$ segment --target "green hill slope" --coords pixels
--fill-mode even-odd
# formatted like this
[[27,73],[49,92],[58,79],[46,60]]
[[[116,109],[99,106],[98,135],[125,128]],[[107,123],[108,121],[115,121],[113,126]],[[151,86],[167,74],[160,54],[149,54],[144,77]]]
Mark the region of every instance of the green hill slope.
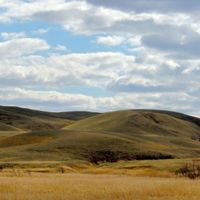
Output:
[[82,120],[69,126],[63,129],[70,130],[77,130],[95,131],[112,132],[123,133],[130,136],[137,135],[158,135],[162,136],[166,135],[167,136],[194,137],[198,137],[200,134],[200,119],[181,114],[172,112],[160,111],[136,110],[130,110],[126,111],[121,111],[102,114],[94,117]]
[[19,131],[19,129],[17,129],[17,128],[7,124],[0,122],[0,131]]
[[[64,128],[60,125],[60,129],[36,130],[32,132],[11,136],[0,140],[0,160],[84,160],[90,160],[92,154],[102,152],[110,152],[116,155],[121,159],[132,159],[136,155],[142,155],[149,156],[149,154],[154,155],[169,155],[177,158],[184,157],[196,157],[200,156],[200,119],[178,113],[165,111],[141,110],[128,110],[126,111],[122,111],[100,114],[68,124]],[[59,118],[56,120],[64,120]],[[51,125],[52,121],[48,121]]]
[[100,113],[94,112],[79,111],[67,112],[47,112],[35,110],[30,109],[26,108],[15,107],[11,106],[0,106],[0,110],[3,111],[8,112],[12,112],[13,114],[17,114],[25,116],[34,117],[47,117],[62,118],[72,120],[78,120],[98,115]]
[[28,131],[37,130],[44,130],[59,129],[64,127],[70,124],[75,120],[77,120],[85,118],[95,115],[99,113],[81,112],[69,112],[55,113],[39,111],[24,108],[14,107],[10,107],[0,106],[0,131],[12,131],[13,129],[17,130],[21,129],[22,130]]

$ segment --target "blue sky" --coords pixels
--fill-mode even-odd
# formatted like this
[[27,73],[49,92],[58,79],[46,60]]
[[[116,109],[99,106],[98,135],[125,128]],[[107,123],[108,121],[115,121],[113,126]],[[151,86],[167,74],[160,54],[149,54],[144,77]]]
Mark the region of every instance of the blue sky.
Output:
[[86,110],[95,111],[111,111],[121,109],[153,109],[172,110],[193,115],[200,116],[200,106],[199,102],[200,94],[200,61],[199,57],[200,47],[200,17],[199,13],[200,1],[172,0],[129,0],[125,1],[119,0],[44,0],[27,1],[21,0],[0,0],[0,105],[14,105],[52,111]]

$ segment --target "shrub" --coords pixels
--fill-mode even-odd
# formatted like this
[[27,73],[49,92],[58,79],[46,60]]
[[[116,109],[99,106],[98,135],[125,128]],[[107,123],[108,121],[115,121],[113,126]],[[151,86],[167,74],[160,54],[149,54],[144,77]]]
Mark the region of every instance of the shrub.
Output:
[[12,168],[16,165],[8,163],[7,163],[1,163],[0,166],[0,171],[4,170],[2,169]]
[[100,162],[116,162],[119,160],[128,160],[126,161],[135,160],[150,160],[167,159],[171,159],[174,157],[171,155],[165,154],[153,152],[149,152],[143,153],[145,152],[132,153],[122,152],[118,151],[114,152],[110,150],[99,150],[101,151],[96,151],[90,152],[89,157],[89,161],[92,163],[97,164]]
[[62,174],[66,172],[65,171],[64,167],[59,167],[58,170],[58,172]]
[[167,159],[172,159],[173,157],[172,155],[160,153],[154,152],[156,153],[152,152],[147,152],[149,153],[139,153],[135,154],[135,159],[138,160],[152,160]]
[[190,178],[191,179],[195,179],[200,177],[200,161],[193,161],[190,163],[188,163],[179,168],[179,169],[175,171],[176,175],[179,175]]
[[103,150],[99,151],[95,151],[90,153],[89,158],[90,162],[96,164],[98,164],[100,162],[117,162],[118,160],[117,152],[116,154],[115,152],[108,150]]

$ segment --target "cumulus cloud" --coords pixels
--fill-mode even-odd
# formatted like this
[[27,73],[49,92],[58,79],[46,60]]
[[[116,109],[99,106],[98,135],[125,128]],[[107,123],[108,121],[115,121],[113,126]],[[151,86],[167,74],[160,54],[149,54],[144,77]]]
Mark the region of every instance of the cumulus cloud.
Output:
[[124,39],[123,37],[119,36],[99,36],[97,39],[97,44],[100,44],[110,46],[117,46],[123,43]]
[[24,38],[26,37],[26,34],[23,32],[1,32],[0,35],[1,38],[5,40],[9,40],[13,39]]
[[182,55],[187,56],[187,58],[196,56],[198,57],[199,56],[200,48],[200,34],[189,32],[191,33],[186,33],[182,32],[182,35],[177,32],[168,32],[164,33],[156,34],[151,34],[143,37],[142,41],[144,45],[149,46],[147,47],[158,49],[156,50],[167,52],[173,56],[174,56],[178,57]]
[[63,45],[57,45],[58,46],[54,47],[54,50],[57,51],[63,51],[64,52],[69,51],[67,47]]
[[35,52],[48,50],[50,47],[44,40],[36,38],[16,38],[2,42],[0,42],[0,58],[4,59],[6,58],[15,57],[19,57],[23,55],[27,55],[35,53]]
[[[199,100],[195,97],[184,93],[169,93],[165,94],[157,93],[150,93],[130,94],[124,93],[110,97],[97,97],[89,96],[81,94],[63,93],[55,91],[37,91],[18,88],[0,88],[0,103],[4,102],[4,104],[11,105],[16,105],[16,101],[19,105],[29,107],[38,107],[44,110],[58,111],[69,110],[84,110],[103,111],[121,109],[139,108],[158,109],[177,110],[181,112],[190,112],[190,114],[195,114],[195,109],[193,108],[193,104],[197,105]],[[187,101],[187,106],[185,106],[185,101]],[[174,102],[174,98],[178,99]]]
[[[199,105],[197,103],[200,93],[199,82],[200,62],[199,58],[200,34],[199,11],[200,5],[199,1],[173,0],[160,1],[154,0],[117,1],[79,0],[45,0],[28,1],[20,0],[0,0],[0,23],[19,21],[39,21],[44,23],[60,25],[66,32],[82,35],[96,39],[96,45],[102,49],[104,44],[111,48],[111,52],[100,52],[76,53],[68,52],[64,44],[57,44],[52,47],[43,39],[31,38],[25,33],[11,33],[5,32],[1,33],[0,52],[0,87],[18,87],[13,94],[23,94],[26,98],[23,102],[32,100],[42,107],[41,95],[50,102],[65,98],[61,105],[74,106],[73,102],[66,102],[67,98],[86,108],[92,108],[100,110],[123,108],[152,108],[173,109],[194,114]],[[115,96],[111,97],[107,96],[99,98],[91,96],[61,93],[67,86],[100,88]],[[52,92],[40,92],[36,90],[46,87],[56,90]],[[43,55],[39,53],[51,49],[55,55],[51,54]],[[40,35],[51,29],[39,29],[36,34]],[[127,102],[123,102],[124,97]],[[7,95],[5,90],[3,94]]]
[[[3,55],[0,61],[0,88],[5,88],[2,91],[2,99],[7,99],[7,104],[12,104],[15,102],[23,103],[28,106],[32,104],[41,108],[44,103],[47,107],[45,109],[57,106],[61,109],[79,109],[110,110],[129,108],[153,108],[154,106],[157,108],[185,111],[192,113],[192,105],[196,103],[198,96],[197,90],[193,90],[197,87],[199,78],[197,72],[199,69],[197,64],[195,68],[188,68],[187,62],[183,61],[180,67],[174,60],[168,59],[161,53],[157,55],[147,52],[146,49],[140,50],[140,54],[136,55],[127,55],[123,53],[111,52],[83,53],[73,53],[44,56],[40,55],[34,55],[38,50],[34,44],[31,51],[33,55],[28,55],[27,52],[20,52],[21,57],[17,58],[18,53],[12,52],[9,58]],[[98,97],[84,95],[84,93],[79,95],[75,94],[67,94],[59,92],[69,86],[78,87],[99,88],[114,92],[114,97]],[[8,48],[4,48],[5,55],[12,51]],[[47,88],[47,91],[38,92],[38,88]],[[123,99],[129,99],[128,103],[123,103]],[[183,96],[179,103],[178,94]],[[184,105],[189,109],[183,110]],[[54,88],[54,92],[49,92]],[[172,95],[169,99],[167,95]],[[72,101],[67,101],[67,99],[72,99]],[[12,43],[13,39],[8,42]],[[17,86],[19,88],[13,90]],[[77,105],[73,104],[77,101]],[[182,104],[182,108],[178,107]],[[13,91],[9,93],[6,91]]]
[[111,0],[110,1],[104,0],[100,0],[102,1],[96,0],[87,0],[91,3],[95,5],[118,9],[126,11],[130,11],[134,10],[138,12],[153,12],[151,11],[158,12],[168,13],[177,12],[184,12],[188,13],[193,12],[198,12],[199,8],[200,8],[199,1],[197,0],[188,1],[186,0],[175,0],[177,1],[171,0],[159,1],[159,2],[156,0],[139,0],[129,1],[117,0],[119,1]]
[[33,33],[36,34],[44,34],[49,32],[49,29],[48,28],[44,29],[45,28],[39,28],[41,29],[34,30]]
[[103,87],[111,81],[117,78],[123,74],[127,73],[131,70],[135,70],[135,73],[139,73],[143,71],[147,72],[151,72],[154,68],[144,66],[142,67],[135,65],[135,57],[126,55],[121,53],[107,52],[99,52],[97,53],[87,53],[77,54],[73,53],[60,55],[51,55],[47,57],[41,56],[24,56],[19,59],[14,57],[8,61],[5,56],[0,62],[1,76],[0,84],[4,82],[12,84],[21,84],[29,81],[30,86],[34,82],[40,83],[60,86],[73,85],[85,85],[92,86]]
[[[142,41],[144,46],[160,50],[168,50],[173,57],[185,57],[185,54],[199,54],[198,44],[200,40],[199,36],[200,30],[200,25],[198,16],[195,11],[197,6],[195,4],[200,5],[196,1],[189,3],[185,0],[180,4],[171,0],[158,2],[154,0],[151,0],[152,4],[146,0],[130,2],[114,1],[97,1],[93,0],[89,1],[66,1],[62,0],[56,1],[52,0],[48,0],[48,2],[39,0],[35,1],[19,1],[3,1],[0,7],[4,8],[3,16],[11,20],[14,19],[26,20],[30,19],[35,20],[58,24],[65,28],[68,31],[80,34],[103,34],[105,35],[97,37],[97,43],[109,45],[113,46],[123,44],[123,39],[121,36],[117,36],[116,33],[125,35],[133,39],[128,41],[137,45]],[[185,7],[191,8],[190,12],[186,12]],[[130,10],[126,10],[125,7],[130,8]]]
[[0,62],[1,76],[0,85],[14,85],[12,86],[21,85],[25,85],[28,87],[35,86],[36,88],[42,86],[47,86],[51,87],[64,88],[68,86],[84,86],[102,88],[112,91],[119,92],[160,92],[165,93],[171,91],[177,92],[183,90],[190,90],[194,85],[195,81],[198,82],[198,75],[192,71],[198,70],[198,68],[189,70],[186,63],[181,68],[171,60],[162,59],[162,55],[151,55],[144,51],[142,56],[145,56],[145,60],[137,56],[129,56],[121,53],[107,52],[99,52],[97,53],[81,53],[83,54],[72,53],[60,55],[38,56],[29,55],[23,56],[19,59],[14,57],[14,58],[8,60],[4,58]]
[[[3,15],[10,19],[15,18],[24,20],[31,19],[36,19],[50,22],[60,24],[68,30],[73,31],[79,33],[91,33],[106,32],[110,30],[118,24],[118,29],[120,29],[120,22],[125,23],[131,22],[132,24],[129,25],[130,31],[135,23],[140,22],[151,21],[156,24],[166,24],[171,25],[176,24],[183,25],[191,23],[190,16],[183,14],[177,14],[167,15],[157,12],[152,12],[148,13],[146,12],[136,13],[134,7],[132,7],[132,12],[124,12],[123,10],[93,5],[85,1],[65,1],[61,0],[57,1],[53,1],[49,0],[48,4],[44,1],[37,0],[39,1],[33,1],[27,2],[21,1],[10,3],[2,3],[2,7],[7,8]],[[120,30],[123,31],[123,29]]]

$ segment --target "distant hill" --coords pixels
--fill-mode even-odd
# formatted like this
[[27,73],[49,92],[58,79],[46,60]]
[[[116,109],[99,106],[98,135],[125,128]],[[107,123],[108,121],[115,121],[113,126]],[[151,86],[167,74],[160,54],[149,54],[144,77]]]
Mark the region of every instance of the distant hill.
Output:
[[131,110],[121,111],[99,114],[100,113],[80,112],[51,113],[17,108],[10,108],[0,109],[0,128],[8,129],[12,132],[16,128],[22,130],[28,129],[30,131],[5,137],[0,138],[0,160],[86,160],[90,161],[92,155],[97,155],[102,152],[111,155],[115,155],[122,159],[142,158],[146,158],[159,155],[178,158],[185,157],[200,157],[200,119],[179,113],[166,111],[150,110]]
[[56,113],[40,111],[28,109],[27,108],[11,107],[0,106],[0,131],[19,129],[28,131],[37,130],[44,130],[59,129],[70,124],[74,121],[96,115],[99,113],[85,112],[68,112]]
[[125,111],[112,112],[103,114],[91,118],[85,119],[66,127],[63,129],[70,130],[74,130],[78,131],[82,130],[89,131],[98,131],[109,132],[122,133],[128,135],[135,135],[139,134],[148,135],[174,136],[195,136],[193,137],[200,135],[200,119],[186,115],[178,113],[173,112],[149,110],[129,110]]

